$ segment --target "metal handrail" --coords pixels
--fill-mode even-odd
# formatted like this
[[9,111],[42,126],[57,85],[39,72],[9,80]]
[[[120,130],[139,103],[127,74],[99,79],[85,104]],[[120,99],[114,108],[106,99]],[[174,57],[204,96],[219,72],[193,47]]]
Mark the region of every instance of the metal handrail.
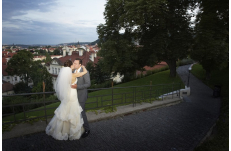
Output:
[[[164,84],[150,85],[136,86],[120,87],[100,88],[92,89],[88,89],[88,91],[110,90],[111,90],[111,94],[100,95],[90,96],[89,95],[88,100],[92,99],[92,100],[96,99],[96,101],[87,101],[85,105],[98,104],[94,106],[96,107],[89,107],[85,109],[87,110],[98,109],[108,107],[112,107],[112,111],[114,106],[116,106],[126,104],[133,104],[133,107],[136,106],[136,103],[140,103],[142,100],[146,100],[149,99],[149,103],[150,102],[154,100],[151,100],[161,93],[161,90],[164,89],[162,92],[162,101],[164,92],[171,88],[171,91],[176,90],[177,95],[180,97],[180,92],[181,84],[179,83],[174,83],[172,84]],[[3,125],[8,124],[19,122],[26,121],[34,119],[45,118],[47,124],[48,117],[55,115],[47,115],[47,110],[49,109],[53,109],[56,107],[50,108],[46,108],[46,103],[53,103],[60,102],[59,100],[45,101],[44,93],[45,94],[53,94],[56,92],[39,92],[37,93],[27,93],[8,95],[2,95],[3,98],[6,97],[20,96],[37,95],[43,95],[43,101],[39,102],[35,102],[25,103],[7,105],[3,105],[2,108],[8,108],[12,107],[13,109],[13,113],[2,114],[3,118],[4,117],[11,115],[15,116],[13,121],[3,123]],[[26,118],[26,113],[30,112],[41,111],[43,110],[45,114],[46,115],[32,118]],[[21,106],[22,105],[24,118],[22,119],[16,119],[16,114],[15,108]],[[43,109],[36,109],[25,110],[25,106],[29,105],[33,105],[35,104],[43,104]],[[132,88],[130,92],[125,92],[117,93],[113,92],[117,89],[129,89],[127,88]],[[138,88],[144,88],[146,87],[150,87],[150,89],[144,90],[138,90]],[[155,90],[154,87],[160,87],[163,89],[159,89]],[[174,85],[178,85],[175,88]],[[110,97],[106,99],[104,97]],[[121,99],[121,102],[117,101]],[[172,99],[173,97],[173,92],[172,94]]]

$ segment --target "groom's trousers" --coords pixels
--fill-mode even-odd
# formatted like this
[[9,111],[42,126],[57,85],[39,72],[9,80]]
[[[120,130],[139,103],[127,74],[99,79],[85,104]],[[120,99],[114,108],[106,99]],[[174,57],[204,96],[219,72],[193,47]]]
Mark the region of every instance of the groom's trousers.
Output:
[[82,114],[82,117],[84,122],[83,126],[85,130],[86,131],[90,130],[89,124],[87,118],[85,110],[85,102],[79,102],[79,103],[83,110],[81,114]]

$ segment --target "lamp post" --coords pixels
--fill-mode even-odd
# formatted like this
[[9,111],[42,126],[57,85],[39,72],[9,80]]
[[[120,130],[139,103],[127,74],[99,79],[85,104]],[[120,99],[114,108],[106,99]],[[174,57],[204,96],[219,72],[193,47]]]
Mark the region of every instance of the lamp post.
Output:
[[187,87],[189,87],[189,81],[190,77],[191,67],[189,67],[188,70],[189,71],[188,78],[188,82]]

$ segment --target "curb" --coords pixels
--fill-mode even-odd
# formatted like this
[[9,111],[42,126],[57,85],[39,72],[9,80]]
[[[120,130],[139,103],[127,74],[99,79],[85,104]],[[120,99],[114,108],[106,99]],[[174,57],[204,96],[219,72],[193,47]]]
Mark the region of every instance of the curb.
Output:
[[[155,101],[152,103],[147,103],[137,104],[134,108],[131,104],[129,105],[117,107],[117,111],[110,113],[103,113],[105,112],[98,114],[100,115],[90,116],[88,117],[88,121],[90,122],[94,122],[98,121],[111,119],[114,118],[121,117],[129,115],[134,114],[145,111],[151,110],[168,106],[175,105],[182,102],[183,100],[179,98],[175,98],[170,100],[171,99],[160,101]],[[93,112],[87,112],[87,115],[96,114]]]

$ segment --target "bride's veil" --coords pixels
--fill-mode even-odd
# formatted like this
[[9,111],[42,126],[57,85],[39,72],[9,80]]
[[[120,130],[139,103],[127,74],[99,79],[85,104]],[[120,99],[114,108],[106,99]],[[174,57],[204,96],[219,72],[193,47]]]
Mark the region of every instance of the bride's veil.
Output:
[[61,68],[60,72],[54,85],[54,87],[56,94],[58,98],[61,102],[66,103],[70,100],[71,83],[72,73],[72,71],[70,67],[65,67]]

